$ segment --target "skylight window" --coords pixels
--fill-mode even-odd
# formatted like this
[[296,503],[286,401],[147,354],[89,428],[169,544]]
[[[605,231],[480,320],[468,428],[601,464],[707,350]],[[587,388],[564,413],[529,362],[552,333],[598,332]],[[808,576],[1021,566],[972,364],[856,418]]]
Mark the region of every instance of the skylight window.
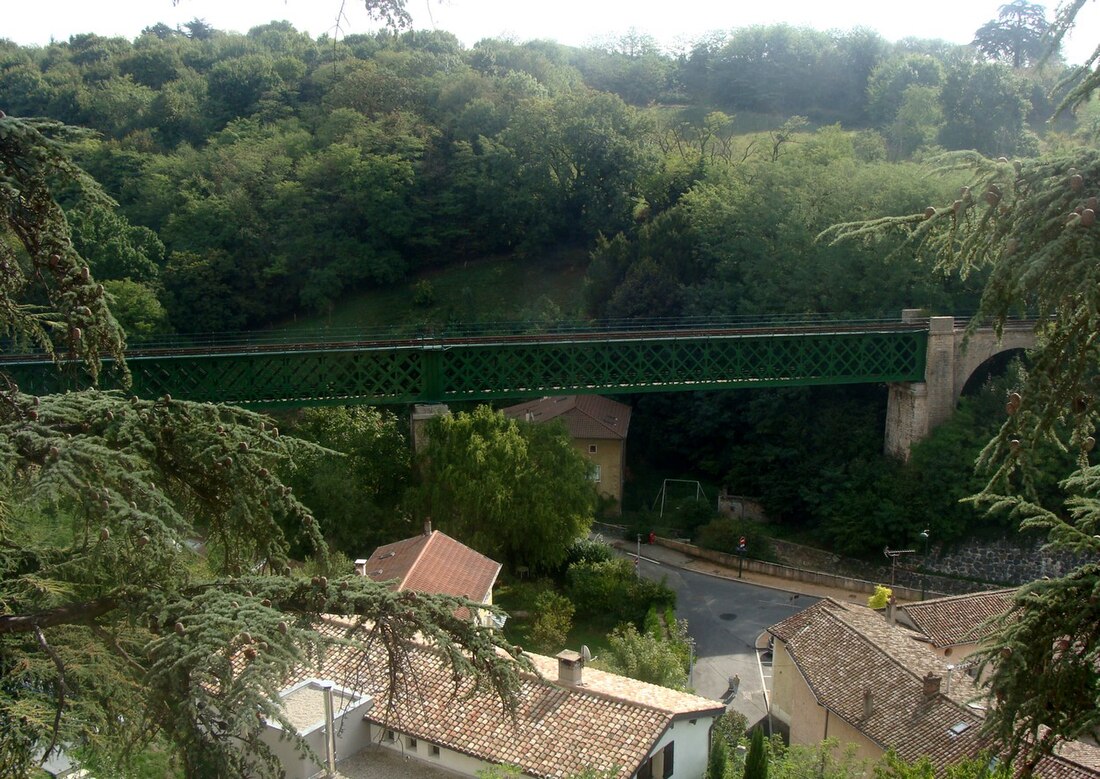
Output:
[[958,736],[965,732],[971,728],[971,723],[963,721],[965,722],[960,722],[952,726],[948,731],[954,736]]

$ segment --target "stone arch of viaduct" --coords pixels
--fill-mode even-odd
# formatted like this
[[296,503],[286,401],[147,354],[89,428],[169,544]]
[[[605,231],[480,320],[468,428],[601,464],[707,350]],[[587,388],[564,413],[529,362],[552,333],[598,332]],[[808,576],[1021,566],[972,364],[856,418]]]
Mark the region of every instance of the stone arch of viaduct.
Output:
[[[890,383],[885,436],[885,452],[907,461],[911,445],[923,439],[936,427],[948,419],[958,403],[967,380],[980,366],[996,355],[1007,351],[1032,348],[1035,344],[1033,323],[1007,324],[999,340],[991,328],[983,328],[967,334],[964,323],[957,326],[954,316],[938,316],[929,318],[929,333],[926,361],[925,382]],[[919,310],[906,310],[902,319],[914,320],[920,316]]]

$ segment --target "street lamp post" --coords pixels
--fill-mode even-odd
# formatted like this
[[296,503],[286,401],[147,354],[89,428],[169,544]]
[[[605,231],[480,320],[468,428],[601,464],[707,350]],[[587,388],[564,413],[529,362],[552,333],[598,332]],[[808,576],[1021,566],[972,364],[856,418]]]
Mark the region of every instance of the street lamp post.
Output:
[[923,556],[921,582],[921,600],[925,600],[926,590],[927,560],[929,544],[930,533],[929,529],[925,529],[919,534],[923,541]]

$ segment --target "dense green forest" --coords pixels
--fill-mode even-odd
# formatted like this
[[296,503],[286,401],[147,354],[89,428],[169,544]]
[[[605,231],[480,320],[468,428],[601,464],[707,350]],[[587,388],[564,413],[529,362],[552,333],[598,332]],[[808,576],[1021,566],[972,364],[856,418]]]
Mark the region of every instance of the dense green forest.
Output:
[[[928,161],[941,151],[963,149],[1012,158],[1096,141],[1100,112],[1096,104],[1052,122],[1061,63],[1041,63],[1022,45],[997,48],[997,19],[976,48],[913,40],[890,43],[868,30],[826,33],[782,25],[716,33],[673,56],[635,33],[601,49],[487,39],[468,49],[445,31],[313,38],[279,21],[230,35],[196,20],[179,30],[156,24],[133,41],[87,34],[36,48],[0,41],[0,107],[13,116],[46,116],[89,131],[71,141],[71,155],[119,202],[118,216],[72,204],[73,241],[109,294],[131,341],[159,333],[257,328],[331,314],[350,303],[370,305],[369,290],[407,290],[410,316],[499,319],[498,309],[433,311],[435,292],[427,272],[461,287],[462,266],[477,260],[527,268],[569,251],[587,258],[582,286],[517,308],[541,317],[612,318],[796,314],[895,315],[905,306],[946,314],[974,310],[985,276],[980,268],[963,281],[898,248],[901,241],[828,245],[815,237],[833,223],[951,203],[962,177],[929,175]],[[940,540],[959,539],[979,515],[954,503],[970,486],[967,462],[958,463],[958,485],[916,502],[923,469],[944,469],[934,456],[917,457],[906,473],[879,455],[885,400],[881,387],[645,397],[637,402],[631,457],[651,468],[679,471],[761,498],[772,516],[844,551],[879,549],[884,535],[899,542],[933,521]],[[972,458],[989,422],[972,412],[955,424],[972,447],[951,449]],[[377,509],[392,511],[398,491]]]

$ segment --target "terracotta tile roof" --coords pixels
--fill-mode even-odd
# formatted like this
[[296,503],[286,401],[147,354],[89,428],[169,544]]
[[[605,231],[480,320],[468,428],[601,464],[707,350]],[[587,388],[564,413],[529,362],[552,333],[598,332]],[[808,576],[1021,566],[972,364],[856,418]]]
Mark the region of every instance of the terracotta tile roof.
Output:
[[[922,646],[925,637],[901,625],[890,625],[882,615],[867,608],[825,599],[768,629],[781,640],[820,704],[846,721],[884,749],[893,746],[901,757],[910,761],[927,754],[939,776],[944,775],[948,765],[988,749],[991,743],[980,734],[983,717],[982,710],[967,705],[982,698],[982,691],[959,669],[949,672],[948,661]],[[1045,779],[1100,779],[1100,749],[1080,742],[1060,744],[1054,755],[1041,759],[1034,774]],[[929,699],[925,696],[923,678],[927,673],[942,677],[940,693]],[[872,691],[872,715],[864,718],[863,696],[866,688]],[[956,735],[950,729],[965,724],[966,730]],[[937,601],[955,601],[959,598],[944,598]]]
[[[583,669],[583,691],[589,694],[599,695],[655,709],[674,716],[700,712],[700,706],[709,706],[720,714],[724,710],[721,703],[695,695],[643,682],[627,677],[589,667]],[[558,671],[558,662],[556,658],[527,653],[528,657],[538,672],[547,679],[556,679]]]
[[421,535],[379,547],[367,561],[366,574],[375,581],[398,580],[397,589],[462,597],[477,602],[486,602],[501,568],[500,564],[464,545],[440,531],[434,531],[427,535]]
[[1055,755],[1042,758],[1036,767],[1035,775],[1044,779],[1095,779],[1100,776],[1100,748],[1079,742],[1069,742],[1058,745]]
[[[583,687],[564,686],[528,673],[523,673],[515,716],[509,716],[491,693],[478,690],[470,677],[456,680],[438,653],[420,643],[409,643],[409,663],[402,677],[406,681],[386,706],[389,679],[386,658],[381,647],[342,647],[329,653],[319,665],[299,668],[289,685],[305,678],[339,678],[341,685],[375,696],[376,704],[364,717],[376,724],[488,762],[518,765],[525,775],[536,777],[569,777],[586,769],[615,770],[617,779],[629,778],[675,719],[719,716],[724,710],[722,703],[585,668]],[[552,679],[557,677],[557,661],[552,658],[528,655],[539,672],[553,668]],[[343,621],[339,617],[319,627],[322,632],[343,635]]]
[[977,643],[988,634],[990,629],[986,623],[1009,610],[1017,589],[1013,588],[945,597],[899,606],[900,616],[925,635],[933,645],[940,648],[967,643]]
[[567,395],[543,398],[504,408],[503,413],[510,418],[535,422],[541,422],[560,418],[565,424],[571,437],[578,438],[626,440],[631,416],[631,407],[598,395]]
[[[949,693],[945,682],[941,682],[941,692],[929,697],[924,694],[923,678],[928,672],[947,680],[946,662],[916,642],[916,634],[902,627],[888,624],[881,615],[871,610],[826,599],[771,627],[770,632],[785,643],[785,647],[821,705],[856,728],[884,749],[894,747],[901,758],[912,760],[928,755],[940,776],[949,764],[978,754],[989,744],[979,733],[982,722],[980,713],[965,704],[979,694],[965,673],[952,673]],[[870,689],[872,697],[872,714],[864,718],[864,691]]]

